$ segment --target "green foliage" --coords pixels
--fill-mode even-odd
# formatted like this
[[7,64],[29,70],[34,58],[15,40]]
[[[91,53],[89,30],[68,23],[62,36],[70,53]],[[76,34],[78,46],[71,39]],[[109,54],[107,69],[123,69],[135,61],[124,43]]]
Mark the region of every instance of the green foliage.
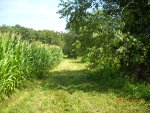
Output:
[[[77,57],[77,53],[78,51],[76,49],[76,45],[77,37],[76,33],[72,32],[67,32],[69,33],[64,34],[64,42],[63,53],[69,57],[70,58],[76,58]],[[79,43],[78,46],[80,46]]]
[[[57,46],[53,46],[55,45],[51,46],[50,47],[50,53],[48,54],[51,54],[51,60],[50,67],[52,68],[57,65],[59,64],[63,57],[64,56],[61,48]],[[48,44],[48,46],[49,46],[49,45]],[[48,49],[48,48],[47,47],[47,49]]]
[[4,25],[0,26],[0,32],[5,33],[5,32],[19,34],[17,35],[21,35],[22,39],[32,42],[35,41],[39,41],[46,44],[57,45],[61,47],[63,47],[63,33],[53,31],[47,30],[35,30],[28,28],[23,27],[17,24],[18,25],[12,26],[8,26]]
[[113,0],[90,0],[86,1],[76,0],[75,1],[71,0],[61,0],[60,5],[61,9],[57,12],[63,17],[66,17],[68,23],[67,24],[68,29],[75,32],[77,36],[77,39],[81,45],[79,48],[75,49],[79,55],[85,56],[89,56],[91,63],[91,67],[98,69],[109,68],[115,69],[125,73],[126,74],[134,76],[135,78],[149,81],[150,75],[150,58],[149,60],[150,52],[150,36],[149,25],[150,5],[148,4],[148,0],[138,0],[134,1],[130,0],[125,1]]
[[14,34],[0,34],[0,93],[1,91],[0,95],[1,99],[4,95],[8,95],[16,88],[18,88],[23,85],[26,81],[31,80],[36,77],[41,77],[43,73],[49,69],[49,67],[53,67],[57,64],[59,63],[62,58],[62,52],[60,48],[58,47],[51,47],[48,45],[40,43],[30,43],[21,39],[21,37]]
[[90,60],[89,56],[84,56],[81,58],[81,62],[85,63],[89,63],[90,61]]
[[122,76],[118,70],[118,72],[115,70],[111,70],[107,68],[106,70],[106,68],[104,69],[98,70],[93,73],[93,72],[91,73],[90,78],[94,80],[92,81],[98,82],[100,87],[105,91],[109,89],[110,89],[120,96],[123,97],[130,99],[146,99],[144,100],[149,101],[150,99],[149,92],[150,94],[150,86],[149,84],[139,83],[141,82],[136,82],[132,79],[126,76],[127,77],[123,77],[123,74]]

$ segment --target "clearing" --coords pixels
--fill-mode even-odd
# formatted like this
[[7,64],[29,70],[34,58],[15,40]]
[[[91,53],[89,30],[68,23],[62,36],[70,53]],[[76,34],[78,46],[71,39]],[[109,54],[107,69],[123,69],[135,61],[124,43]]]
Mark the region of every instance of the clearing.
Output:
[[56,68],[52,70],[41,79],[40,80],[36,80],[32,83],[28,84],[28,86],[20,91],[16,91],[12,96],[0,103],[0,113],[122,113],[149,113],[150,111],[149,107],[142,104],[142,100],[128,100],[122,97],[118,97],[118,95],[109,87],[101,86],[99,82],[92,79],[91,75],[89,75],[89,73],[86,69],[86,64],[80,63],[80,61],[79,60],[69,59],[64,59]]

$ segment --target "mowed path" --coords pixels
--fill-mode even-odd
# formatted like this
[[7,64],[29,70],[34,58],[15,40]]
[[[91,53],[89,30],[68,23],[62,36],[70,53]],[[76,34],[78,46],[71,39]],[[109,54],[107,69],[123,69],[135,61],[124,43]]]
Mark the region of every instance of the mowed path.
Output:
[[81,63],[77,60],[69,59],[64,59],[60,64],[59,66],[52,70],[43,77],[42,79],[34,81],[33,83],[28,84],[25,89],[22,89],[22,90],[15,93],[8,99],[4,100],[0,105],[0,113],[146,113],[150,112],[146,106],[141,106],[138,102],[136,103],[123,101],[125,100],[116,97],[118,96],[110,90],[106,91],[103,88],[99,83],[91,79],[89,74],[86,68],[85,64]]

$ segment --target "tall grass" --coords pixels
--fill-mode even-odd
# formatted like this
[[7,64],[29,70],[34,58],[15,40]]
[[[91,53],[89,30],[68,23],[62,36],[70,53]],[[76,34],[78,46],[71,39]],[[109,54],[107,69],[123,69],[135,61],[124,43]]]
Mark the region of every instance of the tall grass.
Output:
[[62,58],[62,54],[63,56],[61,49],[58,47],[51,47],[48,45],[41,44],[40,42],[32,43],[32,44],[26,41],[21,40],[21,36],[18,36],[14,34],[0,34],[0,98],[4,97],[5,95],[9,95],[14,89],[19,87],[28,80],[30,80],[35,77],[37,76],[41,76],[43,73],[43,72],[47,70],[51,67],[51,68],[58,63],[59,63]]

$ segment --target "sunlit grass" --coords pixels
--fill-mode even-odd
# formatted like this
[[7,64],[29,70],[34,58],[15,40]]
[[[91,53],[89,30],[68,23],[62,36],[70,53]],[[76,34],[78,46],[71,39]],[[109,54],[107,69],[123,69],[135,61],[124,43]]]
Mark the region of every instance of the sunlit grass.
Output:
[[64,59],[58,67],[54,69],[47,75],[41,80],[36,80],[25,89],[15,94],[7,100],[0,104],[0,113],[56,113],[107,113],[105,112],[112,113],[149,113],[150,111],[148,104],[146,106],[146,104],[145,100],[141,99],[137,100],[133,99],[129,99],[120,95],[115,93],[115,88],[112,88],[107,81],[104,83],[108,83],[105,85],[99,82],[106,79],[97,79],[97,80],[89,75],[89,73],[86,69],[86,68],[85,64],[81,64],[79,60],[76,60]]

